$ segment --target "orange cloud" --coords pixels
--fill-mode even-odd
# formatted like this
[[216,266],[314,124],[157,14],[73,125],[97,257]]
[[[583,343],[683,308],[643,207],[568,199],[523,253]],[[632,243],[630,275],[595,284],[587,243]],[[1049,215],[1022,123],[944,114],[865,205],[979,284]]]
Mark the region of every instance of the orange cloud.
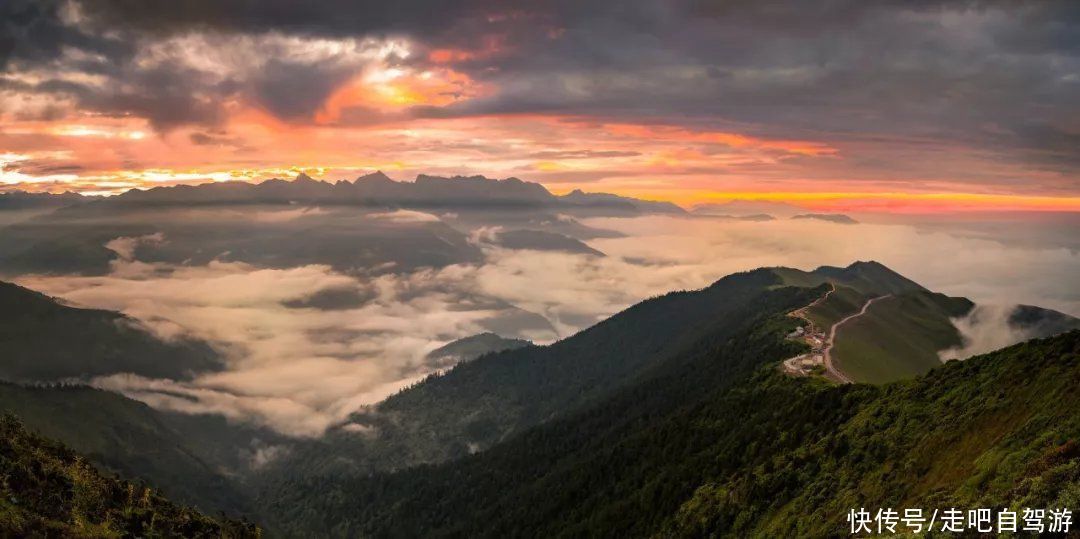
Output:
[[781,151],[787,153],[809,156],[828,156],[838,154],[837,149],[823,143],[808,141],[769,139],[749,136],[737,133],[717,131],[693,131],[679,126],[618,123],[604,125],[609,132],[618,135],[647,139],[657,139],[712,144],[718,144],[735,148],[754,148]]
[[486,59],[511,52],[511,48],[508,43],[508,37],[504,34],[490,34],[483,37],[480,48],[472,50],[457,48],[443,48],[431,50],[428,54],[428,61],[437,64],[443,64],[463,62]]
[[445,106],[462,100],[474,98],[485,93],[486,89],[466,75],[446,68],[438,68],[417,72],[401,68],[380,68],[370,70],[354,78],[333,92],[315,118],[316,123],[325,124],[340,120],[343,112],[351,108],[363,108],[385,113],[398,112],[409,107],[421,105],[430,106]]

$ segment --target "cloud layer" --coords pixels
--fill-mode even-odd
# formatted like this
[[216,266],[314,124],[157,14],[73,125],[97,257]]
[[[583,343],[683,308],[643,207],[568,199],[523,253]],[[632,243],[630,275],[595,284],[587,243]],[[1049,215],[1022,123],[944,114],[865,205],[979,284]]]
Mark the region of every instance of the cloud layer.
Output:
[[[114,263],[112,274],[97,277],[24,276],[19,283],[80,304],[125,311],[166,337],[189,334],[210,341],[226,356],[228,369],[182,383],[120,374],[95,380],[96,385],[120,391],[156,406],[192,413],[220,413],[231,419],[265,425],[296,436],[315,436],[364,405],[373,403],[433,371],[424,354],[451,340],[490,330],[543,343],[566,336],[647,297],[672,290],[698,288],[732,272],[764,266],[784,265],[810,269],[822,264],[845,265],[857,259],[876,259],[934,290],[997,304],[1032,303],[1080,316],[1080,253],[1065,247],[1018,245],[901,225],[854,225],[782,220],[761,223],[702,218],[647,217],[630,219],[594,219],[587,224],[618,230],[626,237],[594,239],[588,243],[608,256],[485,248],[486,262],[372,277],[349,276],[318,265],[273,270],[217,260],[201,267],[143,263],[129,256]],[[131,255],[136,238],[111,241],[116,251]],[[169,241],[155,235],[137,241]],[[419,218],[407,212],[390,218]]]

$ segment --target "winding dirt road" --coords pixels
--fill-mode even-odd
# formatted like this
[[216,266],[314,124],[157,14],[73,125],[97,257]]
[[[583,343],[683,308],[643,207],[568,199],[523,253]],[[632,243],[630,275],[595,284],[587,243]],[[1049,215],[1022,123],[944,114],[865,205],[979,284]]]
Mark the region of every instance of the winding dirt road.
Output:
[[860,311],[844,318],[832,325],[828,338],[827,345],[824,350],[823,358],[825,367],[828,372],[837,379],[845,383],[853,383],[853,380],[834,366],[831,356],[831,352],[834,345],[837,329],[842,325],[857,317],[864,315],[872,304],[879,300],[892,297],[892,293],[887,295],[870,298],[863,306]]
[[835,292],[836,290],[835,284],[831,283],[827,283],[830,285],[830,289],[822,296],[807,305],[789,313],[790,316],[802,318],[812,325],[812,322],[807,318],[805,316],[807,310],[821,303],[827,299],[831,293]]

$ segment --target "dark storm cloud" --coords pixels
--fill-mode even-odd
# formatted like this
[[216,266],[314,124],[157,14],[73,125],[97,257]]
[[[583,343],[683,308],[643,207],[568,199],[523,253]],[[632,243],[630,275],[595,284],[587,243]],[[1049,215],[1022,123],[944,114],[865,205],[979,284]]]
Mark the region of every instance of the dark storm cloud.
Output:
[[343,70],[329,70],[323,66],[310,64],[289,63],[271,59],[255,76],[251,82],[254,96],[261,104],[281,118],[292,119],[299,119],[309,115],[318,108],[335,88],[349,78],[353,73]]
[[0,69],[7,69],[12,62],[40,63],[55,60],[66,47],[112,58],[128,57],[132,51],[132,44],[119,39],[83,31],[64,22],[61,16],[63,5],[59,0],[5,0],[0,6]]
[[[131,64],[133,44],[193,34],[217,36],[226,48],[229,36],[287,35],[314,38],[405,37],[416,46],[417,55],[396,61],[424,67],[429,49],[450,48],[465,52],[450,59],[452,68],[496,89],[495,93],[441,107],[416,107],[413,115],[434,118],[513,113],[597,116],[716,129],[734,125],[749,135],[834,140],[862,136],[936,140],[981,149],[1072,175],[1080,165],[1076,141],[1080,120],[1080,3],[1073,1],[864,1],[784,2],[681,0],[498,2],[491,0],[402,0],[393,2],[197,0],[187,2],[119,0],[64,4],[13,0],[0,7],[0,65],[23,67],[56,63],[70,49],[87,52],[63,65],[125,81],[124,89],[54,86],[41,89],[75,95],[83,106],[106,113],[146,116],[160,129],[186,123],[214,124],[220,117],[219,103],[240,92],[283,119],[301,120],[312,115],[336,87],[351,75],[350,66],[292,59],[270,61],[262,68],[224,81],[179,67],[155,66],[156,73]],[[343,122],[379,122],[378,110],[344,117]]]

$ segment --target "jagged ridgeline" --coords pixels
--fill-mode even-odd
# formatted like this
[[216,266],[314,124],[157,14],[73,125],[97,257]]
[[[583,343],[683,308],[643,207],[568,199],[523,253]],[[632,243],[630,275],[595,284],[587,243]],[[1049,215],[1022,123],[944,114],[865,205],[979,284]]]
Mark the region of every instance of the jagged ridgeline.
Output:
[[[413,182],[395,181],[378,171],[350,181],[322,182],[302,174],[294,180],[273,179],[257,184],[235,181],[192,186],[182,185],[130,191],[113,197],[37,196],[21,193],[0,199],[0,275],[28,273],[106,274],[127,255],[144,262],[202,265],[218,259],[281,268],[310,264],[328,264],[338,271],[367,271],[390,264],[397,271],[483,261],[482,252],[463,230],[486,226],[500,229],[489,241],[511,249],[553,250],[603,256],[581,240],[618,233],[585,226],[574,217],[686,213],[677,205],[600,193],[553,194],[540,184],[513,178],[498,180],[478,176],[445,178],[420,174]],[[132,243],[120,250],[113,242],[121,237]]]
[[62,445],[27,431],[16,417],[6,414],[0,417],[0,473],[3,477],[0,487],[0,528],[5,536],[42,537],[167,537],[252,538],[261,536],[261,530],[250,522],[210,517],[194,509],[173,503],[152,488],[142,484],[109,477],[100,473],[81,456]]

